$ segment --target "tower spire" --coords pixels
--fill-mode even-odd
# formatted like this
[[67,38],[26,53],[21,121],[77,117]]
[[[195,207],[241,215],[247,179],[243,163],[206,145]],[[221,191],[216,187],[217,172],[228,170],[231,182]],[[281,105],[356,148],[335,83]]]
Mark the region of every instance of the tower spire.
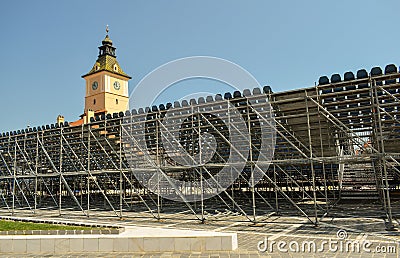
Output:
[[117,74],[126,78],[131,79],[131,77],[125,73],[123,71],[119,65],[116,59],[116,49],[113,43],[108,34],[109,32],[109,26],[107,23],[106,28],[106,35],[102,42],[101,41],[102,45],[98,47],[99,51],[98,58],[92,69],[86,74],[81,77],[89,76],[89,75],[103,71],[107,71],[112,73]]
[[113,46],[112,41],[109,37],[108,33],[109,31],[109,27],[110,26],[106,25],[106,33],[107,33],[103,41],[102,42],[102,46],[99,47],[99,57],[105,55],[109,55],[115,57],[115,49],[117,49]]

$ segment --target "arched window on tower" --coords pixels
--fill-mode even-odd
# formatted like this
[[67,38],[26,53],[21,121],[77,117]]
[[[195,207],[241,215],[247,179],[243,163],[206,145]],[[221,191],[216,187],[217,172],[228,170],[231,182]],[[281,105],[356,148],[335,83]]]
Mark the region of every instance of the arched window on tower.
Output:
[[116,104],[118,104],[118,99],[116,99]]
[[96,103],[96,99],[94,99],[93,102],[94,106]]

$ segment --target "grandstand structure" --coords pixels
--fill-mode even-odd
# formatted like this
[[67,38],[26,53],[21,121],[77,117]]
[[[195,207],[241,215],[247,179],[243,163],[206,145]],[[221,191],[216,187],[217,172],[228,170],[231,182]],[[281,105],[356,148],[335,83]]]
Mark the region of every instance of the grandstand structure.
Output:
[[[318,221],[329,213],[330,209],[346,201],[381,201],[389,230],[393,228],[391,200],[399,194],[400,156],[400,73],[395,65],[391,64],[384,68],[374,67],[369,73],[363,69],[354,73],[346,72],[343,78],[338,74],[320,77],[318,85],[284,92],[273,92],[269,86],[230,93],[221,94],[111,114],[101,114],[91,118],[90,122],[73,127],[67,122],[29,128],[0,134],[0,205],[2,209],[17,215],[20,210],[35,212],[42,209],[55,209],[62,215],[64,210],[76,210],[89,217],[90,210],[107,210],[122,218],[127,212],[157,219],[165,219],[178,213],[187,213],[185,218],[203,221],[211,218],[210,214],[221,211],[225,214],[238,214],[250,222],[255,223],[273,214],[296,214],[306,217],[312,223],[318,226]],[[206,195],[205,186],[201,184],[204,178],[213,179],[224,165],[236,169],[235,164],[228,162],[230,150],[241,152],[231,145],[228,127],[219,117],[219,112],[226,112],[222,103],[234,106],[245,121],[249,137],[239,145],[249,152],[236,162],[246,163],[240,175],[231,186],[211,198],[185,202],[175,202],[161,196],[172,189],[162,180],[154,181],[151,188],[144,187],[138,172],[160,171],[169,177],[189,182],[191,191]],[[198,154],[202,147],[199,142],[204,132],[216,142],[217,150],[205,164],[197,167],[185,167],[172,159],[160,140],[163,120],[167,111],[182,122],[181,128],[174,128],[178,133],[181,146],[192,155]],[[272,160],[258,163],[262,141],[260,135],[266,125],[276,136],[269,139],[274,145]],[[256,166],[264,176],[256,185],[251,184],[252,172]],[[138,143],[145,138],[145,145]]]

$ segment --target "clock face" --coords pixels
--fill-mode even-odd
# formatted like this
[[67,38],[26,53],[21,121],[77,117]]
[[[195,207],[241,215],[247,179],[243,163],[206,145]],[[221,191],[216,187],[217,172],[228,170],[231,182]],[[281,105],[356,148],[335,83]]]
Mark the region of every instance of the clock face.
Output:
[[113,85],[114,85],[115,90],[119,90],[120,88],[120,83],[117,81],[115,81]]
[[92,89],[95,90],[98,88],[98,82],[96,81],[95,80],[92,84]]

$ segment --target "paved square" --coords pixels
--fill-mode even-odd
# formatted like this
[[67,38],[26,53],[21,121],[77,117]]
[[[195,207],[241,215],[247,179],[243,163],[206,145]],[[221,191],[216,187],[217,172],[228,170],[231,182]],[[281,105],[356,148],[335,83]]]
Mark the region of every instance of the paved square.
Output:
[[[310,223],[307,218],[284,213],[282,216],[260,216],[256,218],[261,222],[256,224],[246,221],[246,217],[234,213],[224,216],[209,214],[207,221],[203,224],[196,220],[190,219],[190,213],[180,213],[159,221],[150,217],[148,213],[133,213],[125,212],[122,220],[105,211],[91,211],[91,217],[87,218],[74,211],[67,212],[61,216],[51,211],[40,211],[34,216],[45,220],[118,225],[127,227],[136,226],[142,227],[199,230],[204,230],[220,232],[236,232],[238,236],[238,249],[234,251],[221,251],[217,252],[209,251],[201,252],[196,250],[172,253],[168,248],[168,240],[163,241],[162,251],[154,253],[144,253],[139,250],[137,252],[105,253],[101,254],[102,257],[399,257],[399,249],[400,231],[385,231],[385,219],[376,213],[378,204],[341,204],[329,212],[320,222],[318,228]],[[97,255],[93,253],[82,253],[77,245],[75,249],[64,257],[83,257]],[[20,211],[17,216],[33,217],[31,214]],[[217,245],[221,247],[222,243],[206,243],[211,247]],[[46,253],[32,255],[35,257],[43,257]],[[400,209],[394,208],[394,214],[398,214]],[[394,203],[394,207],[398,207],[398,203]],[[0,212],[4,216],[8,214]]]

